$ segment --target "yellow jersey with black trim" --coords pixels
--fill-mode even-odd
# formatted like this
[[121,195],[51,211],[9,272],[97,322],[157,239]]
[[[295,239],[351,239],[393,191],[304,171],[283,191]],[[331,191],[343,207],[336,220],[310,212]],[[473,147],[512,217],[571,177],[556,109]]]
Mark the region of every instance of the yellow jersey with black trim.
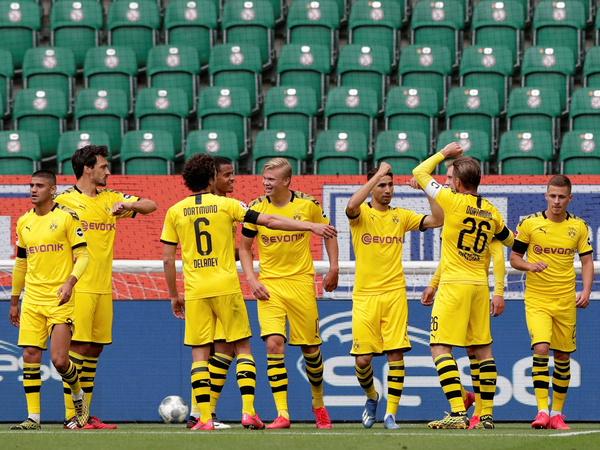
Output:
[[[311,231],[286,231],[272,230],[262,226],[246,223],[242,231],[245,237],[254,238],[256,235],[260,263],[259,264],[260,270],[259,279],[282,278],[300,281],[312,282],[314,278],[314,269],[312,256],[310,252],[310,243]],[[295,220],[329,224],[328,220],[319,203],[313,196],[295,191],[290,191],[291,198],[288,204],[282,207],[277,207],[271,203],[269,196],[261,196],[250,203],[249,208],[255,212],[283,216]]]
[[16,228],[17,236],[17,257],[27,259],[27,270],[25,278],[25,291],[23,301],[33,304],[48,306],[57,306],[59,301],[57,294],[58,290],[68,279],[73,269],[73,250],[87,245],[79,218],[75,212],[70,209],[56,203],[49,213],[43,216],[36,215],[35,209],[30,210],[18,219]]
[[389,207],[388,211],[383,212],[373,209],[370,203],[363,203],[357,216],[349,217],[352,243],[356,259],[356,267],[353,294],[360,295],[376,295],[406,287],[401,258],[405,232],[415,230],[422,230],[422,225],[426,216],[398,207]]
[[113,247],[116,231],[116,223],[118,219],[131,217],[135,217],[136,212],[129,211],[122,215],[112,216],[112,205],[118,201],[127,203],[136,202],[140,198],[109,189],[96,190],[96,197],[90,197],[79,190],[76,185],[54,196],[55,201],[75,211],[80,218],[83,230],[88,242],[89,262],[87,269],[77,284],[78,292],[102,294],[112,294],[112,273]]
[[249,211],[244,203],[232,198],[218,196],[208,193],[200,193],[188,197],[172,206],[167,212],[160,241],[168,245],[180,245],[183,264],[185,295],[187,301],[237,293],[241,293],[234,252],[235,244],[232,231],[234,222],[255,222],[259,215]]
[[584,220],[567,212],[566,219],[559,223],[554,222],[547,218],[544,210],[525,217],[517,226],[513,248],[516,253],[523,254],[527,253],[527,262],[532,263],[540,261],[546,262],[549,266],[543,271],[538,273],[526,272],[526,294],[548,298],[567,296],[572,294],[575,290],[575,271],[573,265],[575,252],[582,256],[592,253],[587,224]]

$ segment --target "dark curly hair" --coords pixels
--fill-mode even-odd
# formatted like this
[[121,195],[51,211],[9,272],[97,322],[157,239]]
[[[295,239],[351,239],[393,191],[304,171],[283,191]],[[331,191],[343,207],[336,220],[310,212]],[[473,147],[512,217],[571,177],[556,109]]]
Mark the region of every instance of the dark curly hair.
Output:
[[93,169],[99,156],[108,157],[109,153],[107,146],[103,145],[95,146],[97,145],[88,145],[76,150],[71,159],[72,166],[77,180],[81,178],[85,166]]
[[199,192],[206,189],[208,187],[210,178],[214,180],[216,171],[214,159],[210,154],[198,153],[188,159],[182,172],[185,186],[193,192]]

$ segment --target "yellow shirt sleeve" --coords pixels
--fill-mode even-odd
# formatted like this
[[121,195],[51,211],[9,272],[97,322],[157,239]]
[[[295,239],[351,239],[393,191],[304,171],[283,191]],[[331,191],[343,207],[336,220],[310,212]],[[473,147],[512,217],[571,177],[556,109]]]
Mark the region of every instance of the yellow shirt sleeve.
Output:
[[584,255],[592,252],[593,250],[590,243],[589,236],[589,230],[585,222],[582,219],[581,223],[581,231],[579,234],[579,238],[577,247],[577,251],[580,256],[583,254]]
[[493,265],[494,285],[494,295],[503,296],[504,291],[505,269],[505,264],[503,251],[502,244],[497,240],[493,240],[490,244],[490,250],[492,258]]
[[440,260],[440,263],[437,268],[428,286],[433,288],[436,289],[438,288],[441,276],[442,268],[442,264]]
[[166,244],[175,245],[179,244],[179,237],[176,230],[173,218],[173,210],[171,207],[167,212],[164,223],[163,229],[161,234],[160,241]]

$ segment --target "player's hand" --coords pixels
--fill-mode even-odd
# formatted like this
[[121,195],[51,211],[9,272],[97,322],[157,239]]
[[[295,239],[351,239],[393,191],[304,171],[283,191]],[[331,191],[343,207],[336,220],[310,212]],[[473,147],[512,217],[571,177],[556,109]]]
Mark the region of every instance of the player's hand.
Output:
[[59,298],[60,299],[58,305],[59,306],[60,306],[67,303],[71,300],[72,296],[72,291],[74,284],[70,279],[60,287],[57,293],[57,298]]
[[178,295],[178,296],[171,298],[171,305],[174,316],[179,319],[185,319],[185,308],[183,299]]
[[418,183],[414,177],[412,177],[406,184],[416,190],[422,190],[421,186]]
[[13,326],[18,327],[20,326],[19,305],[17,304],[18,305],[11,306],[9,310],[9,318],[10,322]]
[[529,269],[530,272],[537,273],[541,272],[547,268],[548,264],[542,261],[538,261],[535,263],[530,264]]
[[503,297],[504,296],[494,295],[491,300],[490,303],[490,313],[492,317],[496,317],[500,315],[504,312],[505,308],[505,303]]
[[112,213],[113,216],[117,216],[122,215],[126,213],[130,210],[131,203],[121,202],[123,201],[118,201],[113,204]]
[[441,152],[445,157],[446,158],[457,158],[462,155],[463,151],[463,150],[457,142],[452,142],[444,147],[441,151]]
[[590,293],[588,292],[582,291],[584,292],[579,293],[576,298],[576,307],[579,308],[586,308],[589,304],[589,299]]
[[337,232],[336,228],[331,225],[320,223],[313,223],[313,227],[311,231],[316,234],[325,238],[334,238],[337,236]]
[[435,289],[433,287],[429,286],[423,291],[423,292],[421,296],[421,304],[425,306],[431,306],[433,303],[433,298],[435,293]]
[[265,301],[270,299],[270,295],[266,287],[261,283],[257,279],[251,280],[253,281],[248,280],[249,285],[251,289],[253,296],[258,300]]
[[378,170],[377,175],[382,177],[386,175],[390,172],[392,168],[390,164],[385,162],[380,162],[380,164]]
[[339,270],[334,269],[330,269],[323,279],[322,284],[323,289],[327,292],[333,291],[337,288],[338,284],[338,280]]

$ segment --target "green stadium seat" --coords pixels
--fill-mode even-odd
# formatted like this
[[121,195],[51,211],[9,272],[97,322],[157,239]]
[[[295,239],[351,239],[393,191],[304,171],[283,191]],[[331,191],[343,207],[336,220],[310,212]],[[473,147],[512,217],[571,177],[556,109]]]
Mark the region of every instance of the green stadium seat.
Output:
[[431,88],[436,91],[438,104],[438,110],[440,114],[445,113],[447,97],[451,83],[452,64],[450,52],[447,47],[439,46],[430,47],[426,46],[414,45],[405,47],[402,52],[399,64],[399,85],[413,87],[418,89],[425,88]]
[[464,22],[465,18],[464,3],[454,0],[450,0],[431,2],[427,0],[419,0],[413,8],[413,13],[410,26],[411,32],[410,43],[413,45],[424,45],[431,46],[435,45],[447,47],[450,51],[452,56],[453,66],[457,68],[461,59]]
[[292,167],[292,175],[299,175],[304,174],[303,165],[307,158],[307,141],[304,133],[294,130],[285,131],[271,130],[263,130],[257,134],[253,148],[252,163],[252,174],[260,173],[263,165],[272,158],[278,157],[282,157],[288,160]]
[[76,130],[84,130],[89,133],[103,131],[108,135],[110,140],[110,146],[115,154],[120,153],[122,137],[127,130],[129,111],[126,93],[118,89],[103,89],[87,88],[79,91],[76,99],[74,115]]
[[586,55],[584,62],[582,77],[582,83],[584,87],[599,88],[600,86],[600,46],[596,46],[589,49]]
[[547,132],[552,138],[554,150],[558,149],[558,141],[560,134],[560,118],[561,114],[560,95],[556,90],[548,88],[536,89],[538,88],[516,88],[511,91],[507,114],[507,129],[522,132],[529,132],[533,130]]
[[377,46],[384,46],[388,48],[390,55],[393,68],[397,65],[400,53],[400,30],[402,26],[403,18],[403,8],[400,3],[392,0],[375,1],[365,0],[357,0],[352,5],[348,22],[348,43],[372,47]]
[[507,47],[511,52],[514,67],[519,67],[522,59],[524,44],[524,31],[527,11],[522,2],[514,0],[505,0],[501,2],[494,0],[483,0],[475,5],[472,23],[471,27],[472,31],[472,44],[484,47],[496,48],[500,45]]
[[573,93],[569,115],[569,129],[580,131],[593,131],[598,130],[600,133],[600,90],[596,90],[589,88],[580,88]]
[[389,86],[389,77],[391,70],[391,65],[390,56],[387,48],[379,46],[369,47],[356,44],[348,44],[342,48],[337,68],[338,80],[338,86],[361,89],[366,87],[372,89],[376,92],[377,96],[379,112],[383,114],[383,108]]
[[38,169],[41,158],[40,140],[37,134],[31,131],[0,131],[0,175],[30,175]]
[[446,129],[459,130],[463,129],[470,130],[476,130],[484,132],[488,137],[493,154],[496,147],[499,131],[499,124],[500,108],[497,95],[493,89],[484,87],[479,88],[457,87],[449,93],[446,115]]
[[484,47],[476,45],[472,45],[464,49],[460,65],[459,76],[459,85],[471,87],[485,87],[494,89],[497,92],[499,104],[501,108],[501,114],[505,114],[508,104],[508,98],[510,90],[512,86],[513,64],[511,51],[505,47]]
[[250,138],[251,128],[250,124],[251,110],[251,106],[250,95],[246,89],[240,88],[231,88],[207,87],[201,91],[198,108],[198,129],[211,131],[228,130],[235,132],[237,139],[240,156],[247,154],[250,148]]
[[128,175],[169,175],[173,173],[173,167],[175,156],[175,150],[171,134],[165,131],[147,130],[138,130],[126,133],[123,139],[121,151],[121,173]]
[[41,27],[41,9],[39,5],[32,1],[26,0],[21,2],[17,2],[9,0],[2,0],[0,3],[0,47],[9,50],[12,55],[15,70],[20,71],[22,66],[25,53],[28,49],[39,46],[39,34]]
[[186,141],[185,156],[185,160],[198,153],[204,153],[216,156],[224,157],[234,162],[234,168],[237,172],[237,168],[239,157],[239,147],[237,135],[232,131],[218,130],[214,131],[206,130],[197,130],[190,133]]
[[138,70],[135,52],[133,49],[126,47],[110,47],[99,47],[90,49],[87,54],[84,66],[84,87],[98,90],[119,89],[127,94],[127,102],[129,114],[133,114],[133,108],[135,96],[137,89],[137,78]]
[[[437,143],[437,151],[439,151],[452,142],[457,142],[463,150],[463,155],[472,157],[480,162],[482,174],[489,173],[489,163],[491,155],[493,154],[488,134],[480,130],[460,129],[450,129],[442,132],[438,138]],[[438,173],[444,176],[447,172],[445,165],[442,163],[438,165]]]
[[158,34],[160,23],[160,14],[159,9],[156,3],[147,1],[135,2],[130,2],[124,0],[111,3],[109,9],[107,19],[108,41],[108,46],[120,46],[133,48],[135,52],[139,69],[146,66],[148,52],[154,46],[158,44]]
[[200,65],[197,51],[192,47],[179,47],[163,45],[151,48],[148,55],[147,66],[147,81],[148,87],[170,90],[174,88],[183,90],[186,94],[188,99],[188,109],[191,115],[196,112],[196,107],[200,89]]
[[498,173],[501,175],[546,175],[552,173],[551,162],[553,157],[552,144],[552,137],[548,132],[535,130],[530,132],[508,131],[503,134],[500,143],[498,155]]
[[183,155],[188,128],[188,118],[189,114],[187,96],[184,90],[173,88],[168,90],[156,88],[147,88],[139,91],[136,101],[135,109],[136,129],[141,130],[145,129],[157,131],[162,130],[172,134],[174,148],[178,157]]
[[274,16],[272,4],[269,0],[230,0],[224,4],[221,27],[223,31],[223,43],[231,45],[251,44],[259,48],[261,53],[262,61],[264,68],[270,67],[275,59],[274,40]]
[[554,47],[557,45],[571,49],[575,58],[576,67],[580,67],[583,61],[585,48],[586,8],[580,2],[575,0],[569,1],[555,1],[545,0],[537,4],[535,10],[532,28],[532,45],[542,47]]
[[286,36],[286,42],[289,43],[313,47],[313,46],[320,45],[327,47],[330,55],[330,64],[333,68],[337,60],[340,21],[341,15],[343,12],[339,10],[336,0],[323,0],[306,3],[300,1],[296,1],[291,4],[286,24],[287,29]]
[[263,114],[264,118],[264,129],[268,130],[283,131],[287,132],[296,131],[301,132],[304,136],[304,140],[308,145],[308,150],[310,154],[316,136],[317,122],[316,116],[318,111],[316,94],[312,88],[302,87],[293,88],[285,87],[273,87],[267,93]]
[[16,95],[13,116],[13,129],[21,131],[30,131],[38,133],[40,140],[42,161],[50,160],[56,158],[56,153],[59,138],[66,129],[67,107],[67,99],[61,91],[51,90],[21,89]]
[[428,147],[432,152],[437,134],[437,121],[438,105],[437,94],[435,90],[430,88],[416,88],[404,86],[400,86],[390,90],[387,98],[385,110],[385,130],[397,130],[405,132],[422,132],[428,139]]
[[80,130],[65,132],[60,138],[57,153],[58,173],[64,175],[75,175],[71,163],[71,158],[75,151],[88,145],[103,145],[107,146],[110,156],[110,139],[107,133],[100,131],[85,131]]
[[347,132],[352,131],[363,133],[369,140],[368,146],[370,155],[372,152],[374,143],[377,132],[377,123],[378,109],[376,93],[372,89],[368,88],[359,89],[342,87],[336,87],[331,89],[328,95],[326,103],[324,116],[325,120],[325,130],[334,130]]
[[569,104],[574,81],[575,65],[575,61],[573,53],[569,48],[563,47],[548,48],[536,47],[529,47],[525,52],[523,60],[523,64],[521,72],[521,85],[525,87],[548,88],[554,89],[559,93],[560,97],[561,110],[563,115],[568,113]]
[[570,175],[596,175],[600,174],[600,131],[589,132],[573,131],[569,131],[563,137],[560,152],[560,173]]
[[57,48],[41,47],[29,49],[25,54],[22,73],[23,83],[23,88],[29,88],[41,90],[54,89],[63,92],[68,102],[68,113],[71,114],[75,98],[75,79],[77,71],[74,53],[69,48],[55,47]]
[[0,99],[3,105],[3,109],[0,112],[0,116],[9,116],[12,110],[13,90],[13,82],[14,72],[12,55],[10,51],[4,49],[0,49]]
[[218,7],[209,1],[200,2],[185,0],[172,0],[167,4],[164,21],[165,44],[181,47],[194,47],[198,53],[202,70],[206,70],[208,66],[210,51],[217,42],[217,31],[219,11]]
[[358,131],[341,132],[336,130],[325,130],[320,133],[317,138],[313,159],[313,173],[316,175],[362,175],[365,171],[365,166],[369,150],[368,136]]
[[261,56],[259,48],[252,44],[238,45],[222,44],[215,46],[211,52],[209,63],[210,85],[223,88],[237,87],[246,89],[250,94],[252,110],[253,113],[258,113],[263,102],[262,93],[262,78],[261,74],[263,68]]
[[89,49],[100,45],[100,34],[103,28],[103,13],[101,4],[97,1],[93,0],[79,0],[74,2],[68,1],[62,1],[55,4],[52,8],[50,16],[50,45],[54,47],[63,47],[71,49],[75,56],[75,60],[78,70],[82,71],[84,65],[86,54]]
[[392,172],[396,175],[411,175],[413,169],[428,157],[430,146],[430,141],[428,136],[423,133],[417,131],[409,132],[394,130],[388,130],[380,133],[377,137],[374,153],[374,166],[377,168],[382,160],[388,163],[392,166]]
[[319,45],[308,46],[296,44],[287,44],[282,47],[277,64],[277,77],[276,82],[277,86],[309,87],[313,89],[317,96],[318,109],[320,113],[324,110],[325,101],[329,86],[329,80],[330,66],[326,47]]

